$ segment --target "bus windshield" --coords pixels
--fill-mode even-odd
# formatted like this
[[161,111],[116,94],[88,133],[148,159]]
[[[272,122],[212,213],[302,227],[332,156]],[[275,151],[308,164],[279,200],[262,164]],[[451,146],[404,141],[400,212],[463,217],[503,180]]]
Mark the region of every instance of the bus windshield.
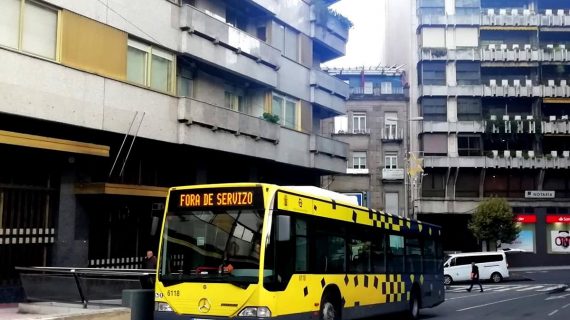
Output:
[[179,210],[167,212],[164,228],[159,273],[159,280],[166,285],[171,285],[183,282],[226,282],[238,285],[245,285],[258,282],[261,233],[263,222],[263,210],[251,209],[217,209],[213,208],[209,210]]

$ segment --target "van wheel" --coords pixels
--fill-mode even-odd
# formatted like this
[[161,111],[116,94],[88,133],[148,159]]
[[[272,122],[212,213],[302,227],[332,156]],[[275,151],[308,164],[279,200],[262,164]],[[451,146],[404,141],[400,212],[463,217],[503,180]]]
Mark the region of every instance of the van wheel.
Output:
[[452,277],[448,275],[444,275],[444,285],[451,285],[451,284],[453,281]]
[[492,282],[497,283],[501,282],[503,278],[502,279],[502,275],[498,272],[494,272],[491,276],[491,278]]
[[340,315],[340,311],[338,303],[335,300],[333,295],[329,291],[323,295],[321,302],[320,316],[320,320],[339,320],[341,319]]

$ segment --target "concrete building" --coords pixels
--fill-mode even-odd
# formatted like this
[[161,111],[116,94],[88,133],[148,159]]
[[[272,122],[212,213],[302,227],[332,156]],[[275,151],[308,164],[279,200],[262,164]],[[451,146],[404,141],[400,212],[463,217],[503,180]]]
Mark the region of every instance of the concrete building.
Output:
[[412,117],[416,113],[425,119],[418,133],[420,150],[424,157],[425,172],[420,195],[416,203],[419,218],[442,225],[445,231],[445,250],[456,251],[480,250],[480,246],[467,232],[467,220],[481,200],[487,197],[498,196],[507,198],[524,229],[515,243],[502,245],[523,249],[532,253],[513,258],[516,264],[565,264],[570,251],[561,238],[567,239],[570,219],[570,169],[570,109],[568,68],[569,54],[567,48],[570,38],[570,5],[569,1],[536,0],[419,0],[412,2],[411,14],[416,34],[410,60],[417,76],[411,78]]
[[404,73],[402,69],[385,67],[341,69],[328,69],[329,73],[348,83],[350,87],[350,98],[347,103],[347,114],[323,121],[323,132],[330,133],[334,139],[343,141],[349,144],[348,166],[346,173],[323,177],[322,186],[335,191],[354,195],[362,199],[362,203],[372,208],[381,209],[393,214],[406,216],[407,200],[405,165],[408,132],[407,121],[408,100],[407,91],[404,87]]
[[[344,55],[349,27],[329,12],[327,7],[336,0],[310,1],[243,0],[238,2],[222,0],[142,0],[136,1],[2,0],[0,14],[0,227],[0,286],[17,284],[14,265],[114,267],[138,267],[145,250],[158,247],[157,219],[162,215],[167,186],[203,183],[246,181],[318,185],[321,175],[346,171],[348,144],[320,135],[320,121],[345,113],[345,101],[349,96],[348,86],[342,81],[320,70],[320,63]],[[0,300],[7,295],[5,290],[0,292]]]

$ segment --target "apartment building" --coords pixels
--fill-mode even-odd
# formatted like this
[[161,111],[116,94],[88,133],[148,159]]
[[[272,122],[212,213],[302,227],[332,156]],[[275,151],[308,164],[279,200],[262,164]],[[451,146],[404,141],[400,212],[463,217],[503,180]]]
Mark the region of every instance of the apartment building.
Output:
[[158,244],[157,223],[162,214],[167,188],[174,185],[242,181],[318,185],[321,175],[346,171],[348,144],[320,135],[320,121],[345,113],[345,101],[349,96],[348,84],[320,70],[320,63],[344,55],[349,26],[328,11],[328,6],[337,1],[219,0],[144,0],[134,1],[2,0],[0,14],[0,198],[0,283],[4,288],[16,282],[15,265],[137,268],[146,249],[156,249]]
[[322,187],[357,197],[363,205],[382,210],[396,215],[409,216],[407,209],[408,195],[406,185],[405,163],[407,156],[408,116],[408,101],[407,88],[404,90],[405,74],[401,68],[383,67],[373,67],[369,68],[328,68],[328,73],[348,83],[350,90],[350,97],[346,104],[347,114],[323,121],[323,133],[330,133],[333,139],[343,141],[350,145],[346,173],[322,177]]
[[477,250],[481,247],[467,232],[468,218],[483,198],[494,196],[507,197],[523,230],[515,243],[501,246],[522,249],[531,253],[513,257],[514,264],[562,264],[567,262],[569,250],[558,239],[568,234],[570,218],[570,122],[569,52],[567,48],[570,44],[570,2],[547,0],[417,0],[412,8],[416,29],[411,62],[417,71],[412,91],[413,111],[424,118],[418,137],[424,160],[425,171],[418,202],[419,218],[444,225],[446,250],[460,251]]

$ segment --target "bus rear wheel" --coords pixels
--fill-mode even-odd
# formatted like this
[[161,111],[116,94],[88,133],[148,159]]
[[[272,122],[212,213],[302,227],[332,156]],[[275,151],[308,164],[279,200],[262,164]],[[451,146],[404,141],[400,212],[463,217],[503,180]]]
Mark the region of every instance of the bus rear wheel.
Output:
[[420,299],[418,289],[413,289],[410,297],[408,314],[408,318],[412,320],[416,320],[419,319],[420,311]]
[[337,299],[334,299],[333,295],[329,293],[325,293],[322,298],[321,302],[320,315],[320,320],[339,320],[341,319],[340,315],[340,311]]

